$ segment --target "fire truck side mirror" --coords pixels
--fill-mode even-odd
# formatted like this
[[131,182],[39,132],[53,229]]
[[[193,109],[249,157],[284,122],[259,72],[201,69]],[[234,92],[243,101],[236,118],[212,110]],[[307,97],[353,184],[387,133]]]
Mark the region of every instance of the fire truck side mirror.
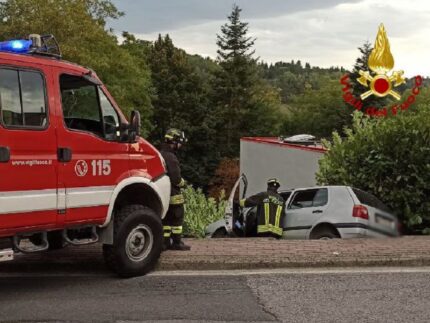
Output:
[[128,134],[129,132],[129,141],[131,142],[135,142],[138,135],[139,136],[140,135],[141,121],[141,117],[139,111],[134,110],[131,112],[129,128]]

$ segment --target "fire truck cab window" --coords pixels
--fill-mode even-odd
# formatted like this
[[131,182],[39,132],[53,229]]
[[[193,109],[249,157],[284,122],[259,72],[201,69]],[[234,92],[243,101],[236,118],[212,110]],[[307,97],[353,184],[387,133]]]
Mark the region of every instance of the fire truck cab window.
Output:
[[10,69],[0,69],[0,97],[1,119],[3,125],[7,127],[34,128],[44,128],[47,124],[47,117],[44,80],[42,76],[39,72],[26,71]]
[[69,75],[62,75],[60,78],[60,83],[64,121],[67,127],[74,130],[89,132],[110,141],[118,140],[119,136],[119,116],[99,86],[82,77]]
[[109,100],[99,87],[99,95],[103,118],[105,134],[105,138],[112,141],[117,139],[120,135],[118,130],[119,128],[119,117],[116,111],[112,105]]

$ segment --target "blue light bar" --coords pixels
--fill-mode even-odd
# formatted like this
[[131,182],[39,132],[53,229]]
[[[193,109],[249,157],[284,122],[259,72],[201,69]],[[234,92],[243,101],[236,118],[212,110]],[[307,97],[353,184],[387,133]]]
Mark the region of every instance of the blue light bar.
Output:
[[10,52],[15,53],[28,53],[32,45],[32,41],[30,40],[11,40],[9,41],[0,42],[0,51]]

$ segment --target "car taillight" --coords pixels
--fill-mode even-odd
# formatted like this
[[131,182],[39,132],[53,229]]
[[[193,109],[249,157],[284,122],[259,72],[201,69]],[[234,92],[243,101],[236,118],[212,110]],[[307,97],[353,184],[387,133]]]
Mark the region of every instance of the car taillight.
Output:
[[362,205],[354,205],[353,212],[352,216],[355,217],[364,219],[368,220],[369,218],[369,216],[368,211],[366,207]]

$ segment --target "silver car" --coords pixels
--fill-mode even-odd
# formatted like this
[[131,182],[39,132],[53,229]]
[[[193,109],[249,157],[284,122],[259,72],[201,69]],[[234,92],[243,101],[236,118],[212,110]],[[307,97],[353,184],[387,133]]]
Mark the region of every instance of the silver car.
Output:
[[[347,186],[320,186],[314,187],[293,189],[279,192],[286,202],[285,215],[283,225],[283,239],[317,239],[350,238],[399,236],[399,222],[396,216],[377,198],[371,194],[358,189]],[[208,237],[237,236],[256,236],[256,207],[240,210],[233,200],[240,181],[244,181],[244,197],[246,193],[246,178],[242,175],[235,185],[230,195],[229,202],[226,209],[225,218],[211,224],[207,228],[206,232]]]

